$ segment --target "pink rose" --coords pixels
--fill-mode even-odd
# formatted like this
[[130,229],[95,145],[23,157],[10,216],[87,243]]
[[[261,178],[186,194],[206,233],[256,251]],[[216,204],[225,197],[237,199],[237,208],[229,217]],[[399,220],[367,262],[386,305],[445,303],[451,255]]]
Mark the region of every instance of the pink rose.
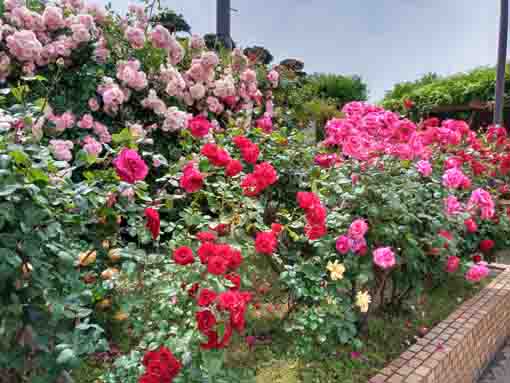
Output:
[[478,227],[476,221],[473,219],[471,218],[464,221],[464,224],[466,228],[469,233],[476,233],[478,229]]
[[64,26],[64,22],[62,10],[61,8],[52,6],[47,6],[44,11],[42,15],[43,21],[46,26],[48,30],[56,30]]
[[206,93],[206,89],[203,84],[199,83],[197,83],[192,86],[189,89],[191,97],[195,100],[198,100],[203,99]]
[[256,127],[262,130],[266,133],[271,133],[273,128],[273,125],[271,117],[266,116],[259,118],[256,122]]
[[463,186],[463,185],[466,181],[467,178],[461,170],[457,168],[451,168],[446,171],[442,177],[444,186],[451,189],[457,189]]
[[211,127],[211,124],[204,115],[200,115],[188,120],[188,128],[193,136],[197,138],[200,138],[205,136],[208,134]]
[[97,141],[92,137],[90,136],[86,136],[83,140],[84,145],[83,148],[87,154],[94,156],[98,156],[102,151],[103,148],[101,143]]
[[445,199],[444,204],[444,208],[446,215],[451,216],[459,214],[463,211],[461,204],[455,196],[447,196],[449,197]]
[[166,28],[161,25],[157,25],[151,32],[151,41],[154,47],[168,50],[171,47],[173,38],[170,33]]
[[50,143],[50,150],[57,160],[62,161],[72,161],[72,155],[71,150],[74,145],[71,141],[65,140],[50,140],[49,145]]
[[348,236],[342,235],[337,239],[336,244],[336,248],[339,253],[344,255],[348,253],[350,250],[352,245],[352,241]]
[[34,32],[27,30],[23,30],[10,35],[6,39],[8,48],[10,53],[18,60],[22,62],[27,61],[35,61],[39,56],[43,48],[40,42],[38,41]]
[[446,272],[451,273],[452,273],[456,272],[460,264],[460,258],[459,258],[455,256],[449,256],[447,261],[446,268]]
[[396,263],[395,255],[389,246],[376,249],[373,253],[373,257],[374,261],[375,264],[384,269],[388,269],[393,267]]
[[132,28],[131,26],[127,28],[125,32],[125,36],[132,48],[137,49],[141,49],[144,47],[145,41],[145,34],[143,30],[139,28],[133,27]]
[[358,219],[351,223],[351,224],[348,231],[348,234],[351,239],[362,239],[365,235],[368,230],[368,226],[365,220],[361,219]]
[[489,275],[490,271],[485,262],[481,262],[479,263],[474,265],[470,268],[466,274],[466,279],[469,281],[474,282],[478,282],[480,281]]
[[279,74],[276,70],[272,70],[268,73],[267,78],[267,80],[270,82],[272,87],[275,88],[278,86],[279,78]]
[[92,129],[92,128],[94,124],[94,120],[91,114],[86,114],[84,115],[83,115],[80,121],[78,121],[77,125],[82,129]]
[[138,181],[144,180],[148,173],[148,168],[146,164],[136,151],[130,149],[124,148],[116,158],[114,159],[113,164],[115,167],[118,176],[124,181],[132,184]]
[[424,177],[430,177],[432,174],[432,167],[429,161],[421,160],[416,165],[416,167],[419,173]]
[[190,48],[194,50],[204,49],[206,46],[204,39],[200,36],[195,34],[191,36],[190,43]]
[[77,43],[82,43],[87,42],[92,39],[91,38],[88,27],[80,23],[76,24],[72,24],[70,28],[72,32],[72,39]]

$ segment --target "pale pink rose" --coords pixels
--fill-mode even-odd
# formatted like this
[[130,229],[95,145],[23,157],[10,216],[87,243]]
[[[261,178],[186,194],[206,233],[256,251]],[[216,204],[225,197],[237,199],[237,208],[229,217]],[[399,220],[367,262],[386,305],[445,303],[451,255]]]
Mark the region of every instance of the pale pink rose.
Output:
[[88,14],[78,14],[77,17],[78,23],[83,25],[88,29],[90,29],[94,27],[94,20],[92,16]]
[[215,67],[219,64],[220,61],[218,56],[215,52],[209,51],[208,52],[204,52],[201,57],[201,63],[203,67],[207,69],[211,69]]
[[132,48],[137,49],[141,49],[144,47],[145,41],[145,33],[142,29],[131,26],[127,28],[125,32],[125,36]]
[[111,142],[111,138],[112,139],[107,127],[104,125],[96,121],[94,124],[93,132],[100,138],[101,143],[107,143]]
[[145,108],[153,110],[157,115],[164,115],[167,109],[165,104],[157,95],[156,91],[152,89],[149,92],[149,93],[148,97],[142,100],[141,105]]
[[463,210],[461,205],[457,198],[454,196],[448,196],[448,198],[446,198],[444,202],[444,206],[445,214],[449,216],[457,215],[461,213],[462,213]]
[[195,100],[199,100],[201,99],[205,96],[206,90],[203,84],[199,83],[197,83],[192,86],[189,89],[191,97]]
[[84,145],[83,148],[87,154],[94,156],[98,156],[102,151],[103,148],[101,143],[100,143],[90,136],[86,136],[83,140]]
[[121,195],[126,198],[130,201],[133,201],[134,199],[135,193],[133,189],[133,188],[130,187],[122,191]]
[[207,98],[207,100],[208,110],[213,113],[218,114],[222,113],[224,109],[224,108],[223,104],[215,97],[211,96]]
[[62,28],[64,25],[64,20],[62,10],[61,8],[53,6],[47,6],[44,11],[42,15],[45,26],[46,25],[47,29],[53,31]]
[[125,85],[136,90],[141,90],[145,88],[148,83],[146,73],[139,71],[140,67],[140,62],[137,60],[130,60],[128,61],[122,61],[117,64],[117,72],[116,76]]
[[88,104],[89,108],[93,111],[95,111],[99,110],[99,104],[96,98],[91,98],[88,100]]
[[91,129],[93,128],[94,120],[91,114],[86,114],[82,116],[82,118],[78,121],[77,125],[82,129]]
[[204,49],[206,47],[205,42],[205,40],[200,36],[195,34],[191,36],[190,41],[190,48],[196,50]]
[[35,61],[39,56],[42,50],[42,44],[38,41],[34,32],[27,30],[23,30],[10,35],[6,39],[8,48],[10,53],[19,61]]
[[70,28],[72,32],[72,39],[77,43],[82,43],[90,41],[91,37],[88,27],[80,23],[78,24],[72,24]]
[[459,258],[455,256],[449,256],[447,262],[446,266],[446,270],[448,273],[452,273],[456,272],[459,267],[460,263],[460,258]]
[[71,150],[74,145],[72,141],[64,140],[50,140],[49,145],[50,143],[50,150],[57,160],[62,161],[67,161],[67,162],[72,160],[72,155]]
[[352,222],[349,228],[348,233],[349,237],[352,239],[363,239],[368,230],[368,226],[365,220],[361,219],[356,219],[356,220]]
[[266,102],[265,109],[266,107],[266,114],[270,117],[274,116],[273,115],[273,110],[274,108],[273,101],[270,99],[269,98]]
[[25,0],[5,0],[5,8],[7,11],[11,11],[16,8],[21,7],[25,5]]
[[466,279],[469,281],[474,282],[478,282],[485,278],[489,275],[490,271],[485,262],[481,262],[472,266],[471,267],[466,274]]
[[170,49],[174,39],[166,28],[161,25],[158,25],[152,30],[150,38],[152,43],[154,47],[163,49],[167,50]]
[[168,131],[173,132],[187,128],[188,120],[191,119],[191,115],[185,112],[181,111],[176,107],[169,107],[165,114],[165,120],[163,124],[161,129],[164,131]]
[[168,57],[170,62],[172,65],[176,65],[180,63],[183,59],[185,55],[185,51],[183,47],[174,39],[170,47],[169,53]]
[[269,82],[270,82],[272,87],[274,88],[278,87],[279,79],[279,74],[276,70],[272,70],[268,73],[267,78]]
[[416,167],[419,173],[424,177],[430,177],[432,174],[433,169],[429,161],[424,160],[420,160],[416,165]]
[[75,121],[75,116],[70,112],[65,112],[65,113],[59,116],[53,116],[49,119],[54,123],[55,127],[55,130],[60,133],[64,132],[66,129],[70,128],[74,125]]
[[105,47],[99,46],[94,50],[94,56],[95,60],[99,63],[105,63],[110,54],[109,50]]
[[396,263],[395,255],[391,249],[390,247],[384,247],[374,250],[373,255],[373,259],[375,264],[384,269],[388,269],[393,267]]
[[229,97],[236,96],[236,88],[234,80],[232,76],[226,76],[219,79],[214,82],[214,95],[222,99]]
[[10,57],[3,52],[0,52],[0,80],[1,82],[5,81],[10,72]]
[[246,69],[246,70],[242,72],[240,77],[241,81],[247,82],[248,83],[256,82],[257,80],[256,73],[254,70],[250,69]]
[[348,236],[344,235],[342,235],[337,239],[336,244],[336,248],[339,253],[343,255],[347,254],[350,250],[352,246],[352,241]]

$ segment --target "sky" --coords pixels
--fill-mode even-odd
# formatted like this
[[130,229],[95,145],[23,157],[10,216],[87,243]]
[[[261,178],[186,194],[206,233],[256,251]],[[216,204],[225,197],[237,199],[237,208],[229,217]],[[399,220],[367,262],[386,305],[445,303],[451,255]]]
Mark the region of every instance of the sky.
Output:
[[[358,74],[368,84],[371,100],[378,101],[397,82],[414,80],[430,71],[445,75],[468,70],[481,65],[494,65],[496,61],[499,17],[499,0],[491,0],[231,0],[232,8],[239,10],[232,13],[232,36],[238,46],[244,47],[258,45],[266,47],[273,55],[276,63],[285,58],[296,58],[304,61],[306,73],[323,72],[349,75]],[[215,31],[216,0],[161,0],[162,4],[182,14],[191,26],[193,33],[203,34]],[[111,0],[114,8],[119,10],[127,8],[127,0]]]

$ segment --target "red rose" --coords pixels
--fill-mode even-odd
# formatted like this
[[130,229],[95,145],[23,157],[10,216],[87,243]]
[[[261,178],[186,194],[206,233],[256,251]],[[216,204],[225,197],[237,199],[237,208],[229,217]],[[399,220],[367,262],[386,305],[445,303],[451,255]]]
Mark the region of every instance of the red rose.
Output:
[[264,189],[273,184],[277,182],[278,178],[276,171],[271,164],[267,162],[263,162],[255,166],[253,174],[256,178],[258,183],[258,189]]
[[149,364],[147,368],[146,375],[147,375],[156,379],[156,382],[171,382],[175,376],[173,376],[171,371],[162,361],[156,360],[152,360]]
[[148,168],[144,161],[137,152],[131,149],[123,149],[115,159],[114,158],[113,164],[115,168],[117,175],[124,181],[132,184],[138,181],[144,180],[148,173]]
[[199,138],[203,137],[207,135],[211,127],[211,124],[204,115],[200,115],[193,118],[188,121],[188,128],[193,136]]
[[188,163],[183,170],[183,175],[180,179],[180,186],[188,193],[192,193],[196,192],[202,188],[204,183],[204,176],[195,168],[193,163]]
[[186,246],[184,246],[177,248],[173,253],[173,258],[176,263],[183,266],[188,265],[194,263],[194,257],[192,249]]
[[469,233],[476,233],[478,229],[478,227],[475,220],[474,220],[470,218],[464,221],[464,224],[466,228]]
[[408,99],[405,99],[404,102],[404,107],[408,110],[412,109],[413,108],[415,104],[412,100]]
[[273,223],[271,226],[271,231],[277,236],[282,232],[283,228],[283,226],[281,224],[277,223]]
[[235,269],[239,268],[242,263],[243,259],[241,251],[240,251],[236,249],[230,248],[230,250],[224,254],[224,258],[228,260],[228,268],[232,270],[237,270]]
[[208,265],[208,269],[207,267],[208,272],[214,275],[221,275],[225,273],[227,271],[228,267],[228,260],[224,258],[221,256],[214,256],[210,258],[209,259],[207,265]]
[[320,226],[325,224],[326,219],[327,215],[327,211],[325,207],[319,204],[317,204],[310,208],[306,211],[306,219],[309,225],[316,226]]
[[200,291],[200,293],[198,299],[198,305],[202,307],[205,307],[211,305],[216,300],[217,296],[217,294],[213,291],[206,288],[205,288]]
[[252,174],[247,174],[243,179],[241,183],[241,186],[243,190],[243,194],[249,197],[254,197],[259,195],[262,190],[259,187],[259,183],[257,178]]
[[200,311],[196,313],[196,318],[199,331],[203,333],[207,333],[209,331],[213,329],[217,322],[215,317],[213,313],[209,310],[203,310],[205,311]]
[[233,290],[239,290],[241,286],[241,276],[235,273],[230,273],[224,277],[235,285],[229,289]]
[[306,225],[305,228],[305,235],[311,240],[315,240],[320,238],[326,235],[327,233],[327,227],[324,225]]
[[255,248],[257,253],[269,255],[273,254],[278,244],[277,240],[273,232],[269,231],[270,232],[261,232],[257,233],[255,241]]
[[297,195],[297,201],[300,207],[301,208],[306,210],[317,204],[320,204],[320,200],[316,194],[312,192],[298,192]]
[[146,208],[145,211],[145,216],[147,220],[146,224],[146,228],[150,231],[154,240],[159,236],[160,230],[160,217],[158,211],[155,210],[151,208]]
[[194,283],[188,291],[188,295],[192,298],[195,298],[197,292],[199,288],[199,284],[198,283]]
[[231,160],[226,167],[225,171],[225,175],[229,177],[233,177],[237,175],[242,172],[243,168],[243,167],[240,161],[236,160]]
[[494,248],[495,244],[493,240],[489,239],[485,239],[480,242],[480,249],[483,253],[487,253],[491,251]]
[[482,260],[482,256],[478,254],[479,255],[474,255],[472,258],[473,262],[477,264],[481,262]]
[[146,373],[140,377],[138,381],[138,383],[159,383],[160,381],[159,379],[152,375],[150,375],[147,373]]
[[216,255],[216,246],[214,243],[208,242],[203,242],[199,248],[197,252],[202,264],[206,264],[208,263],[210,258]]
[[253,145],[253,142],[247,138],[243,136],[237,136],[232,139],[232,140],[235,146],[240,149]]
[[218,335],[216,331],[209,331],[203,335],[206,335],[208,339],[207,343],[204,343],[200,345],[202,349],[207,350],[215,349],[220,347],[220,346],[218,342]]
[[147,369],[146,373],[141,377],[139,381],[144,383],[149,382],[172,382],[174,378],[178,375],[182,367],[181,363],[175,357],[170,350],[162,346],[158,350],[152,351],[148,351],[143,358],[143,364]]
[[210,227],[210,229],[218,233],[219,236],[225,236],[229,234],[230,232],[230,225],[228,224],[218,224],[218,225],[214,227]]
[[244,161],[251,164],[255,164],[257,162],[260,152],[259,148],[256,144],[252,144],[248,146],[246,146],[241,148],[241,154]]
[[216,145],[211,143],[206,143],[202,148],[201,152],[212,164],[216,166],[223,167],[227,166],[231,159],[229,153],[224,149],[220,148]]
[[217,237],[215,233],[207,232],[200,232],[196,234],[196,238],[201,242],[212,242],[216,241]]

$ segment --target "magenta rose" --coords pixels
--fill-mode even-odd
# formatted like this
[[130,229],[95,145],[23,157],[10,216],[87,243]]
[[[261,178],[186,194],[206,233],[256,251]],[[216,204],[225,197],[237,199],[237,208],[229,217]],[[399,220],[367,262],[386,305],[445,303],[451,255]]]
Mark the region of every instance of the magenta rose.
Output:
[[350,250],[352,245],[352,241],[348,236],[342,235],[337,239],[336,244],[336,248],[339,253],[344,255],[348,253]]
[[374,263],[383,269],[388,269],[392,267],[396,264],[395,255],[391,249],[390,247],[382,247],[384,248],[379,248],[374,251],[373,254]]
[[136,151],[126,148],[121,151],[119,155],[114,159],[113,164],[115,167],[117,175],[124,181],[132,184],[138,181],[144,180],[148,173],[148,168],[146,164]]
[[354,221],[353,221],[350,226],[348,232],[349,237],[353,239],[359,239],[363,238],[368,230],[368,226],[364,219],[358,219]]

